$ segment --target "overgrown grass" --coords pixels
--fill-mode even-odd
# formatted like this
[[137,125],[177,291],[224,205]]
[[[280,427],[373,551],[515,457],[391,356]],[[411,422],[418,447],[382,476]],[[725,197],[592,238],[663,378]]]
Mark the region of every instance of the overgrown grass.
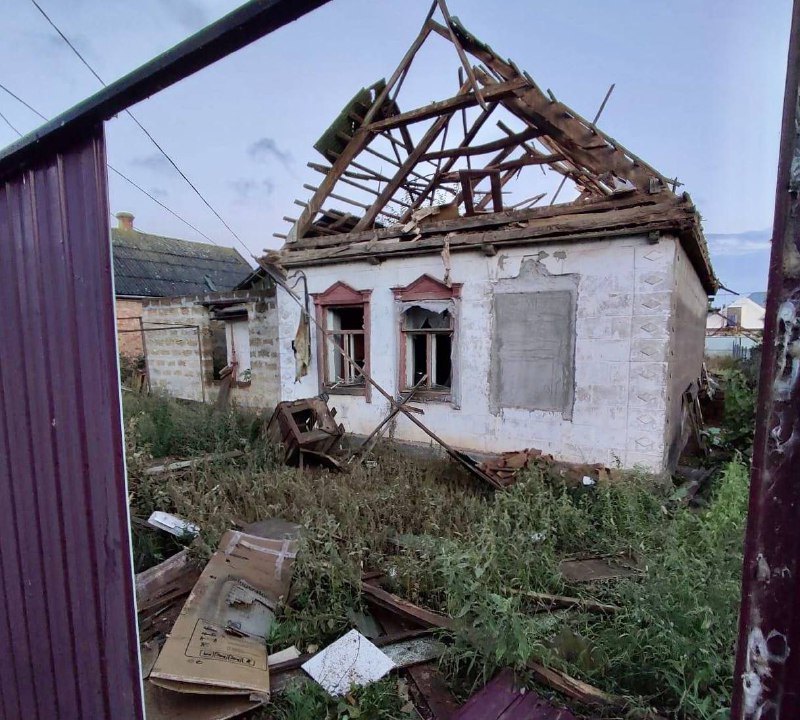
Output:
[[226,412],[216,412],[213,406],[173,400],[162,396],[131,394],[125,393],[123,397],[123,411],[126,422],[135,428],[135,442],[153,458],[184,457],[212,453],[219,453],[239,449],[246,449],[259,440],[262,418],[255,413],[233,410]]
[[[386,448],[379,450],[376,467],[357,466],[351,473],[302,472],[282,466],[275,451],[253,435],[254,417],[232,412],[224,415],[163,400],[140,400],[126,404],[132,508],[141,516],[157,509],[178,513],[201,525],[205,552],[215,549],[220,536],[230,526],[275,516],[301,523],[305,529],[294,571],[292,603],[281,609],[270,640],[270,647],[325,645],[351,628],[353,611],[362,608],[358,582],[363,569],[385,569],[396,593],[457,618],[460,624],[442,664],[455,691],[464,695],[498,666],[521,666],[537,658],[612,692],[630,696],[633,707],[655,706],[678,717],[722,718],[730,694],[747,483],[746,467],[734,459],[719,479],[709,507],[701,512],[669,507],[664,490],[645,473],[634,473],[614,483],[570,489],[548,474],[547,465],[526,470],[510,490],[492,494],[448,460],[415,460]],[[285,694],[270,711],[280,718],[402,717],[403,701],[391,679],[364,690],[350,707],[338,706],[311,687]],[[619,552],[633,553],[646,570],[640,579],[568,587],[558,571],[558,560],[570,555]],[[246,448],[249,454],[220,464],[203,465],[179,476],[146,476],[140,471],[156,448],[168,456]],[[571,611],[547,612],[517,591],[561,593],[618,604],[623,610],[610,618]],[[372,691],[382,698],[369,705]]]

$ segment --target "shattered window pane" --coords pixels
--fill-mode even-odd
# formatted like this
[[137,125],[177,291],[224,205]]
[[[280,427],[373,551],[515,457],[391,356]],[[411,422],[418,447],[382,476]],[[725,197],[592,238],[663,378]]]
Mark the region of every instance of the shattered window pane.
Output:
[[446,309],[441,312],[436,312],[417,306],[413,306],[404,312],[404,329],[408,330],[429,329],[451,329],[451,317],[450,312]]
[[449,392],[452,386],[453,367],[452,360],[453,317],[447,308],[439,311],[415,305],[404,311],[402,325],[405,341],[404,349],[405,355],[405,389],[409,389],[421,383],[419,389],[445,393]]

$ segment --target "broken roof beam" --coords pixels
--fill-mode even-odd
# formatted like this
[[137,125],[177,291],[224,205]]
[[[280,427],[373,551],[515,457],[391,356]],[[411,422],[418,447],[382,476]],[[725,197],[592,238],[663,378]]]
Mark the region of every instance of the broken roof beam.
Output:
[[397,82],[404,79],[417,52],[424,43],[433,28],[431,19],[436,5],[435,0],[418,35],[413,42],[383,89],[364,118],[364,124],[369,124],[381,107]]
[[454,31],[452,20],[448,9],[445,0],[437,0],[438,5],[450,33],[450,39],[455,48],[464,69],[472,85],[478,103],[485,111],[488,107],[480,87],[477,81],[470,62]]
[[[437,118],[417,144],[413,151],[407,158],[390,183],[387,184],[380,196],[361,219],[354,229],[355,232],[372,226],[378,214],[401,186],[420,158],[425,154],[432,144],[447,125],[456,109]],[[469,86],[466,82],[459,90],[459,96],[467,97]]]
[[529,128],[519,134],[474,146],[461,146],[456,148],[433,152],[426,154],[423,159],[432,160],[443,158],[480,155],[504,149],[508,147],[515,147],[526,141],[540,136],[541,132],[532,128]]
[[[550,99],[535,83],[528,81],[525,90],[516,93],[517,99],[513,104],[515,113],[531,120],[535,126],[543,130],[578,162],[597,175],[610,172],[646,193],[650,193],[650,178],[656,178],[667,188],[670,181],[653,168],[619,144],[573,110],[559,101]],[[505,81],[520,77],[520,72],[512,63],[504,61],[491,51],[470,37],[462,37],[461,42],[465,50]],[[430,21],[431,29],[449,41],[450,30],[435,21]],[[588,149],[584,146],[595,144],[599,135],[606,143],[605,147]]]
[[[405,212],[400,222],[406,223],[410,218],[411,212],[422,204],[430,193],[438,187],[445,190],[450,191],[450,188],[440,185],[442,176],[450,171],[457,161],[458,157],[453,157],[444,163],[437,173],[430,179],[417,200],[412,203],[412,208]],[[491,115],[498,103],[494,102],[478,116],[466,134],[459,147],[466,147],[474,138]]]
[[[473,92],[464,91],[448,99],[431,103],[429,105],[373,122],[367,127],[375,133],[447,114],[478,104],[477,95]],[[528,81],[522,77],[517,77],[504,82],[486,86],[483,91],[483,98],[488,101],[500,100],[511,96],[529,85]],[[468,91],[470,85],[466,83]]]
[[[345,171],[353,159],[361,152],[371,139],[371,134],[363,125],[356,132],[354,136],[333,164],[330,172],[325,177],[318,190],[305,207],[294,229],[294,237],[298,239],[303,237],[308,231],[320,209],[334,187],[341,174]],[[404,56],[393,74],[365,116],[364,122],[369,124],[382,106],[393,87],[406,72],[418,50],[426,40],[432,29],[431,18],[435,8],[435,1],[420,32]]]

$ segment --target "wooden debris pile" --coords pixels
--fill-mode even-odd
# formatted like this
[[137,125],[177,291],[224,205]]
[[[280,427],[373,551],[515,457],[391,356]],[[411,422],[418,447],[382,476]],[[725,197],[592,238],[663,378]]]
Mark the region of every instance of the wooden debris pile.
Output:
[[517,472],[523,469],[536,466],[546,468],[548,477],[561,479],[568,487],[588,486],[615,480],[620,472],[600,464],[580,464],[558,461],[551,455],[534,448],[522,450],[506,452],[482,461],[478,466],[487,475],[493,478],[499,487],[506,488],[514,483]]

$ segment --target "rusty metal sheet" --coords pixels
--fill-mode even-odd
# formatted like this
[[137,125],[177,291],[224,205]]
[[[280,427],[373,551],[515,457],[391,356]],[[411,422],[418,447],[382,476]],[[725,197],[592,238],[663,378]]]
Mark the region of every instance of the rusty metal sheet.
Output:
[[0,187],[0,304],[3,316],[0,363],[0,645],[6,652],[0,667],[0,715],[4,718],[142,718],[142,713],[120,412],[103,131],[96,126],[90,134],[22,173],[8,177]]
[[790,38],[770,268],[751,481],[749,513],[744,552],[742,601],[731,718],[797,718],[800,714],[800,526],[797,513],[800,506],[800,199],[800,1],[795,0]]

